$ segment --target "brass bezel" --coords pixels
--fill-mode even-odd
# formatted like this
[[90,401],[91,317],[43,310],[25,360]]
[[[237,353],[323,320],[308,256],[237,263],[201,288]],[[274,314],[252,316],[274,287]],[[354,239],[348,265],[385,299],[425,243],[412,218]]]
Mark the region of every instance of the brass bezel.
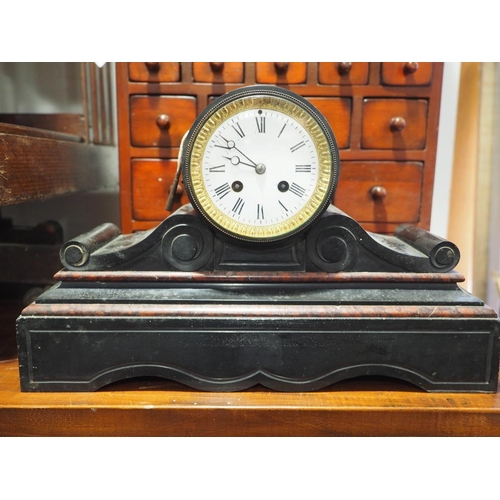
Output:
[[[195,205],[204,216],[221,231],[233,237],[247,241],[274,241],[286,238],[298,232],[311,223],[323,210],[330,200],[336,179],[337,169],[333,169],[335,159],[332,155],[331,144],[319,122],[301,103],[277,95],[259,95],[255,96],[244,96],[227,102],[207,117],[190,143],[190,151],[188,167],[188,186]],[[221,124],[238,113],[256,109],[264,109],[282,112],[301,124],[312,139],[318,155],[318,179],[314,190],[308,201],[300,211],[285,221],[268,226],[257,226],[238,222],[221,211],[214,202],[207,191],[203,178],[202,163],[206,148],[213,134]]]

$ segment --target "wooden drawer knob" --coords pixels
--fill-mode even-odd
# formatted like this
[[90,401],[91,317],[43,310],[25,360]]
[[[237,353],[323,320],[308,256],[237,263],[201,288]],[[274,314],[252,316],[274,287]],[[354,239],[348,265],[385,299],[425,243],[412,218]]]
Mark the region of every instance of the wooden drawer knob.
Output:
[[276,62],[274,63],[276,71],[279,73],[283,73],[287,71],[289,64],[288,62]]
[[391,119],[390,123],[390,127],[392,131],[402,131],[406,126],[406,122],[404,118],[402,117],[395,117]]
[[169,128],[170,124],[170,120],[169,116],[165,114],[162,114],[157,117],[156,121],[157,125],[160,129],[165,130]]
[[145,64],[149,72],[158,72],[160,68],[160,63],[158,62],[146,62]]
[[403,67],[403,70],[405,74],[411,74],[415,73],[418,69],[419,67],[418,62],[406,62]]
[[370,193],[372,197],[375,201],[384,199],[387,195],[387,191],[385,187],[381,186],[375,186],[371,188]]
[[220,72],[222,71],[224,66],[224,62],[210,62],[210,66],[213,72]]
[[344,75],[348,74],[351,71],[352,67],[352,62],[340,62],[338,66],[338,72],[340,75]]

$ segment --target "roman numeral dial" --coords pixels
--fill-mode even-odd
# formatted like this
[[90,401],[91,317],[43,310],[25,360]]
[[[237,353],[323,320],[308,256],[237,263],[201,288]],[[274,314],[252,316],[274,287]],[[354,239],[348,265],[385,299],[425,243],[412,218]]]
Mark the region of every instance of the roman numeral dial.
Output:
[[257,129],[258,133],[265,133],[266,129],[266,117],[264,116],[254,118],[256,119]]
[[326,129],[302,98],[290,98],[290,92],[280,88],[255,86],[258,95],[248,97],[244,88],[227,93],[235,98],[215,100],[199,117],[200,123],[186,142],[191,150],[191,163],[183,169],[184,180],[194,207],[216,228],[241,240],[271,241],[284,238],[307,226],[330,203],[332,190],[332,159],[329,153]]
[[203,181],[207,188],[208,196],[223,216],[242,224],[263,228],[289,223],[308,203],[317,186],[319,157],[313,139],[301,123],[284,113],[271,109],[260,108],[237,113],[221,123],[208,141],[202,165]]

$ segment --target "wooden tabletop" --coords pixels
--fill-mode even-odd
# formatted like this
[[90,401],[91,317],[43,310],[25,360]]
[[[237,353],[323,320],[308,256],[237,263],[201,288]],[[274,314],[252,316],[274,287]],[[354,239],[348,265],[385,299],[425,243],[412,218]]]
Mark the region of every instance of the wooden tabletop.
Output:
[[78,393],[20,393],[17,360],[0,361],[0,436],[500,436],[500,394],[427,393],[408,384],[390,379],[354,379],[341,382],[319,391],[307,393],[279,393],[259,386],[241,392],[225,393],[201,392],[163,379],[141,379],[116,383],[96,392]]

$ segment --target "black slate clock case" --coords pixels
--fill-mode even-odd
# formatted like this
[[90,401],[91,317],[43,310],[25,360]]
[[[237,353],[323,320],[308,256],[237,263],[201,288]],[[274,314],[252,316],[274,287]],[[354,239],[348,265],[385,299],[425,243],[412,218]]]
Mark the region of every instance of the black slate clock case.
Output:
[[93,391],[120,380],[141,376],[164,377],[203,391],[238,391],[259,384],[280,391],[317,391],[345,378],[377,375],[395,377],[428,391],[451,392],[496,392],[498,383],[499,321],[495,311],[458,286],[464,277],[453,270],[459,259],[459,250],[454,244],[413,225],[400,225],[392,236],[366,232],[358,222],[331,205],[304,231],[280,242],[249,244],[223,234],[208,223],[192,205],[186,205],[151,230],[123,236],[113,224],[104,224],[62,245],[60,255],[63,268],[56,276],[58,283],[26,308],[16,322],[22,391]]

